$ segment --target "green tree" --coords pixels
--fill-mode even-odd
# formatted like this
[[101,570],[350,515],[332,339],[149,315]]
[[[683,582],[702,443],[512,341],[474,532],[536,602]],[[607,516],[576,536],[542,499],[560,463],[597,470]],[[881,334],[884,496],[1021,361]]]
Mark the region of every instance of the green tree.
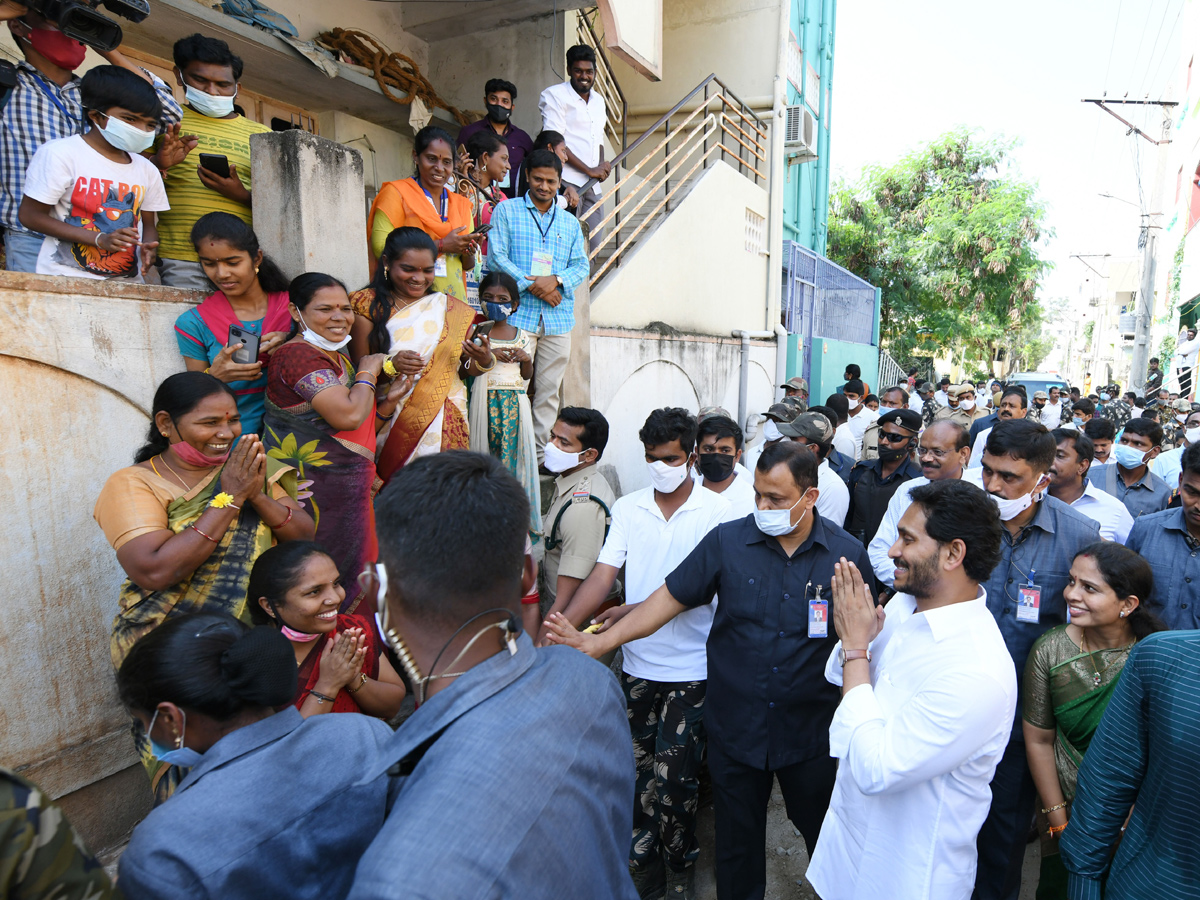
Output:
[[893,356],[904,359],[950,352],[969,369],[991,369],[991,361],[1002,357],[1007,363],[1044,357],[1050,346],[1040,349],[1043,313],[1034,296],[1049,263],[1039,257],[1038,245],[1044,235],[1045,209],[1036,196],[1036,186],[1011,174],[1007,161],[1014,143],[1002,139],[986,140],[964,129],[943,136],[889,168],[869,168],[857,185],[838,184],[831,196],[828,253],[831,259],[881,288],[881,338]]

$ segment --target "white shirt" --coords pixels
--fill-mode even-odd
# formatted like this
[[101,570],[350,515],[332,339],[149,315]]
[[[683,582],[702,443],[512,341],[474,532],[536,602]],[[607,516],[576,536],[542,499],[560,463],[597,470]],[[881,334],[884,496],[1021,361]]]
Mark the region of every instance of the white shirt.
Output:
[[[853,433],[850,429],[848,423],[844,423],[835,429],[832,441],[834,446],[839,452],[853,460],[857,460],[857,455]],[[861,443],[861,433],[859,439]]]
[[[665,577],[687,557],[711,528],[730,517],[731,506],[723,497],[700,486],[694,486],[687,500],[667,521],[655,501],[653,486],[620,497],[612,507],[612,525],[596,562],[617,567],[626,565],[625,584],[627,604],[640,603],[664,583]],[[631,676],[659,682],[699,681],[707,678],[706,642],[715,611],[714,604],[708,603],[682,613],[651,635],[624,645],[624,671]]]
[[862,455],[862,447],[864,431],[879,419],[879,413],[863,406],[857,414],[849,418],[846,425],[854,440],[854,460],[860,460]]
[[1040,413],[1040,421],[1047,429],[1052,430],[1059,427],[1061,423],[1063,406],[1061,402],[1056,403],[1046,402]]
[[1127,537],[1134,524],[1134,519],[1125,506],[1119,499],[1096,487],[1085,477],[1085,489],[1082,495],[1069,506],[1100,525],[1100,535],[1103,539],[1124,544]]
[[985,429],[978,433],[973,445],[970,457],[968,461],[968,465],[973,466],[978,466],[982,464],[982,458],[987,440],[994,426]]
[[915,391],[910,394],[908,405],[908,408],[923,414],[924,406],[924,401]]
[[1178,490],[1182,472],[1181,458],[1186,446],[1182,446],[1162,453],[1150,462],[1150,470],[1161,478],[1174,490]]
[[1197,338],[1191,341],[1186,340],[1186,334],[1184,340],[1178,343],[1175,349],[1177,369],[1187,369],[1192,367],[1196,364],[1197,353],[1200,348],[1200,333]]
[[880,525],[868,547],[868,555],[877,578],[889,587],[893,587],[894,573],[894,562],[888,557],[888,552],[898,538],[898,523],[911,504],[911,491],[917,487],[930,483],[928,478],[922,476],[910,480],[901,484],[891,498]]
[[[590,167],[598,166],[607,121],[605,103],[599,92],[593,88],[585,102],[568,81],[547,87],[540,95],[539,106],[542,118],[542,130],[553,130],[563,134],[567,146],[580,161]],[[578,187],[586,183],[591,177],[567,162],[563,169],[563,181]]]
[[[1010,737],[1017,698],[1016,673],[997,624],[986,606],[986,593],[981,587],[976,598],[919,614],[913,597],[899,593],[888,603],[884,629],[872,644],[871,683],[857,686],[842,698],[830,728],[830,754],[839,761],[833,795],[806,875],[823,900],[874,900],[886,896],[910,900],[964,900],[972,894],[977,864],[976,838],[991,804],[990,782]],[[826,668],[827,680],[840,686],[839,641]]]
[[832,470],[827,461],[823,459],[818,468],[818,484],[819,496],[815,505],[818,513],[825,519],[832,522],[840,527],[844,526],[849,504],[849,490],[838,474]]
[[752,514],[756,506],[754,485],[748,474],[745,478],[739,472],[730,485],[717,495],[730,503],[730,519],[739,519]]
[[934,393],[934,400],[942,407],[949,407],[949,398],[946,391],[939,389]]

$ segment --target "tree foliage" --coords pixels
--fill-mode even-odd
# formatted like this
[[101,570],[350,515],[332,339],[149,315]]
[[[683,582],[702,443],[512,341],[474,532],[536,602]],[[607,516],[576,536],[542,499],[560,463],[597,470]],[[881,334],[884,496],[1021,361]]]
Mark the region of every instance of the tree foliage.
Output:
[[858,185],[839,184],[831,194],[828,257],[882,289],[880,337],[898,361],[951,353],[968,369],[991,370],[991,360],[1003,358],[1010,373],[1020,363],[1043,359],[1050,346],[1040,332],[1044,316],[1035,296],[1040,281],[1050,264],[1038,255],[1038,245],[1044,234],[1045,209],[1036,196],[1036,186],[1009,174],[1006,162],[1014,143],[1002,140],[984,140],[965,130],[948,133],[889,168],[869,168]]

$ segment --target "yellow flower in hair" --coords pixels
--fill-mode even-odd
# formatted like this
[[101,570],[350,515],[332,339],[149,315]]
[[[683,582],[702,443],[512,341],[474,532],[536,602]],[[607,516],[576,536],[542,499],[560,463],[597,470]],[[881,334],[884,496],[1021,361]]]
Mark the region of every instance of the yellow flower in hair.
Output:
[[390,377],[395,377],[398,375],[398,371],[395,367],[391,358],[388,358],[383,365],[383,372]]
[[215,508],[224,508],[232,504],[234,497],[230,494],[226,492],[220,492],[213,497],[210,504]]

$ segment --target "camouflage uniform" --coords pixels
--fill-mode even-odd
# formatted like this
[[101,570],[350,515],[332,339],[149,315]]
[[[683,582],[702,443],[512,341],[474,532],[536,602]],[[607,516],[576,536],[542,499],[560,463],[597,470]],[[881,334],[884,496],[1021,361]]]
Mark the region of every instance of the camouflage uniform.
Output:
[[703,681],[667,684],[649,681],[622,673],[621,682],[626,701],[633,743],[636,774],[632,842],[629,861],[639,866],[651,866],[661,855],[672,869],[680,872],[697,859],[700,847],[695,836],[699,794],[699,776],[705,741],[703,709],[707,683]]
[[1116,398],[1107,402],[1097,409],[1096,416],[1112,420],[1118,432],[1127,425],[1132,415],[1132,407],[1122,399]]
[[0,896],[14,900],[110,900],[121,896],[97,860],[86,850],[77,834],[58,807],[37,786],[0,767],[0,832],[3,842],[0,852]]

